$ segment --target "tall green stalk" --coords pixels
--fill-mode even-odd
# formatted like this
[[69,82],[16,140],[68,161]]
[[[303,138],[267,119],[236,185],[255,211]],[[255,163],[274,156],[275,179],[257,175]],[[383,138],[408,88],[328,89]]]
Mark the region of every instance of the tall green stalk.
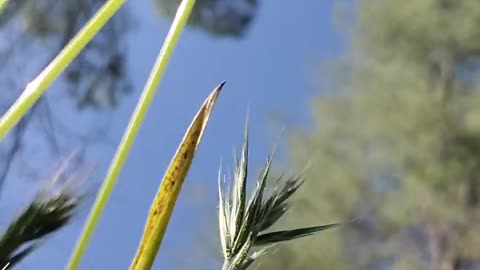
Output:
[[157,59],[142,94],[132,115],[116,153],[112,161],[108,172],[88,217],[66,269],[71,270],[77,269],[81,259],[91,238],[95,228],[110,196],[119,174],[124,164],[132,144],[156,91],[157,88],[181,33],[186,24],[196,0],[183,0],[179,7],[176,15]]
[[8,0],[0,0],[0,16],[1,16],[8,2]]
[[[97,13],[65,47],[57,56],[34,80],[30,82],[17,100],[2,117],[0,120],[0,140],[3,140],[8,133],[21,119],[54,81],[76,57],[125,2],[125,0],[110,0],[101,7]],[[7,0],[0,0],[0,12],[6,4]]]

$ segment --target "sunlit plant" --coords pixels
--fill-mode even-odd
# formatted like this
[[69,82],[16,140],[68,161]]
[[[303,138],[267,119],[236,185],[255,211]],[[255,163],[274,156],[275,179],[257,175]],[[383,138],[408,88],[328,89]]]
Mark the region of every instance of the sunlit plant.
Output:
[[[272,189],[267,187],[272,163],[273,152],[268,158],[257,181],[253,194],[247,203],[248,154],[248,128],[246,128],[242,150],[240,159],[235,158],[235,167],[233,179],[227,182],[220,170],[218,179],[219,191],[219,228],[222,252],[224,259],[222,270],[245,270],[260,256],[277,243],[291,240],[312,235],[324,230],[332,228],[340,224],[330,224],[282,231],[266,232],[288,211],[290,197],[300,188],[304,181],[301,176],[288,177],[282,176],[276,178]],[[225,190],[225,184],[232,186]]]
[[[219,212],[221,244],[225,260],[222,270],[233,270],[246,269],[262,254],[274,244],[314,234],[337,225],[333,224],[284,231],[266,232],[281,218],[288,208],[288,200],[303,182],[302,177],[278,178],[272,190],[266,188],[273,156],[269,157],[252,196],[247,204],[246,188],[247,180],[248,142],[247,131],[240,161],[235,161],[236,168],[231,191],[224,192],[220,182],[220,208]],[[214,106],[224,83],[220,83],[206,99],[189,127],[164,175],[146,221],[144,232],[131,265],[130,270],[149,270],[153,264],[164,235],[177,198],[201,140]],[[195,0],[184,0],[180,3],[169,32],[162,47],[120,143],[115,155],[66,268],[70,270],[77,269],[128,155],[130,149],[146,114],[181,33],[191,15]],[[54,194],[42,192],[10,225],[0,237],[0,269],[4,270],[14,266],[34,249],[47,236],[69,223],[81,197],[70,189],[64,189]],[[27,85],[22,94],[0,119],[0,139],[4,139],[11,130],[26,114],[56,79],[77,56],[125,2],[125,0],[108,0],[92,18],[41,73]],[[0,0],[0,17],[8,2]]]

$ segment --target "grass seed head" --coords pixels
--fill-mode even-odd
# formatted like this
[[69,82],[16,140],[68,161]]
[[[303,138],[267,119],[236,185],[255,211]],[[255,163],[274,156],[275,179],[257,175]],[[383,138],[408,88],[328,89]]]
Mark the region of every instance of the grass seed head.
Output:
[[69,223],[78,207],[82,197],[77,195],[70,182],[64,183],[59,189],[57,185],[61,174],[56,174],[56,176],[41,189],[27,207],[15,217],[9,225],[0,236],[0,269],[9,269],[18,263],[33,251],[49,236],[53,233],[64,227]]
[[318,226],[266,233],[288,210],[290,197],[300,188],[304,181],[301,176],[291,177],[280,176],[276,180],[271,193],[266,192],[274,152],[268,158],[251,197],[247,203],[246,189],[248,174],[248,123],[247,123],[240,160],[235,157],[234,179],[229,184],[233,186],[226,191],[225,186],[225,180],[220,170],[218,175],[219,193],[219,228],[222,251],[224,258],[224,264],[222,270],[241,270],[246,269],[260,256],[276,243],[295,239],[312,235],[324,230],[332,228],[340,224],[330,224]]

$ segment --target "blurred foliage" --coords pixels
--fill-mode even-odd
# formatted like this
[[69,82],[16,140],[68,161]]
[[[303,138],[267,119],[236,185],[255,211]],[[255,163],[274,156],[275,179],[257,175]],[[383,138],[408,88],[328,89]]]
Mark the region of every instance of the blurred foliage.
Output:
[[42,245],[44,242],[56,232],[67,226],[78,212],[80,204],[84,198],[84,194],[79,191],[79,174],[65,175],[65,168],[60,168],[49,181],[47,181],[29,204],[16,216],[12,220],[0,233],[0,265],[1,269],[10,269],[14,268],[32,252]]
[[[256,14],[259,4],[257,0],[197,0],[188,23],[191,26],[196,27],[211,34],[216,37],[234,37],[239,38],[244,37],[250,26]],[[178,6],[181,1],[177,0],[153,0],[159,14],[166,18],[172,19],[175,15]]]
[[306,175],[305,187],[297,192],[298,201],[286,217],[288,224],[315,223],[326,218],[335,220],[360,217],[361,221],[347,230],[333,231],[318,237],[283,246],[275,253],[262,257],[261,269],[420,269],[443,270],[479,269],[480,263],[480,82],[480,2],[451,0],[358,0],[352,6],[354,18],[351,27],[351,45],[342,57],[329,64],[328,73],[333,90],[313,99],[312,108],[315,121],[313,130],[296,130],[289,141],[292,166],[303,167],[308,161],[312,164]]

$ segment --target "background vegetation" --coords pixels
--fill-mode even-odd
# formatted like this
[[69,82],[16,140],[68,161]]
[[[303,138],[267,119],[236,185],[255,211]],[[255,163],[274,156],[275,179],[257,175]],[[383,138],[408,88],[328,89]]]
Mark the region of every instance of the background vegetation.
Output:
[[479,76],[480,36],[480,2],[474,1],[424,0],[391,0],[387,1],[359,1],[348,7],[353,16],[350,25],[350,47],[342,56],[328,64],[327,71],[330,76],[330,92],[311,99],[311,109],[314,120],[312,127],[292,132],[289,142],[291,162],[295,166],[302,166],[308,161],[312,161],[304,188],[298,194],[300,202],[290,214],[290,222],[314,222],[320,217],[334,218],[361,217],[361,221],[347,231],[338,231],[281,248],[276,254],[264,258],[262,269],[427,269],[435,270],[476,269],[480,266],[480,86]]

